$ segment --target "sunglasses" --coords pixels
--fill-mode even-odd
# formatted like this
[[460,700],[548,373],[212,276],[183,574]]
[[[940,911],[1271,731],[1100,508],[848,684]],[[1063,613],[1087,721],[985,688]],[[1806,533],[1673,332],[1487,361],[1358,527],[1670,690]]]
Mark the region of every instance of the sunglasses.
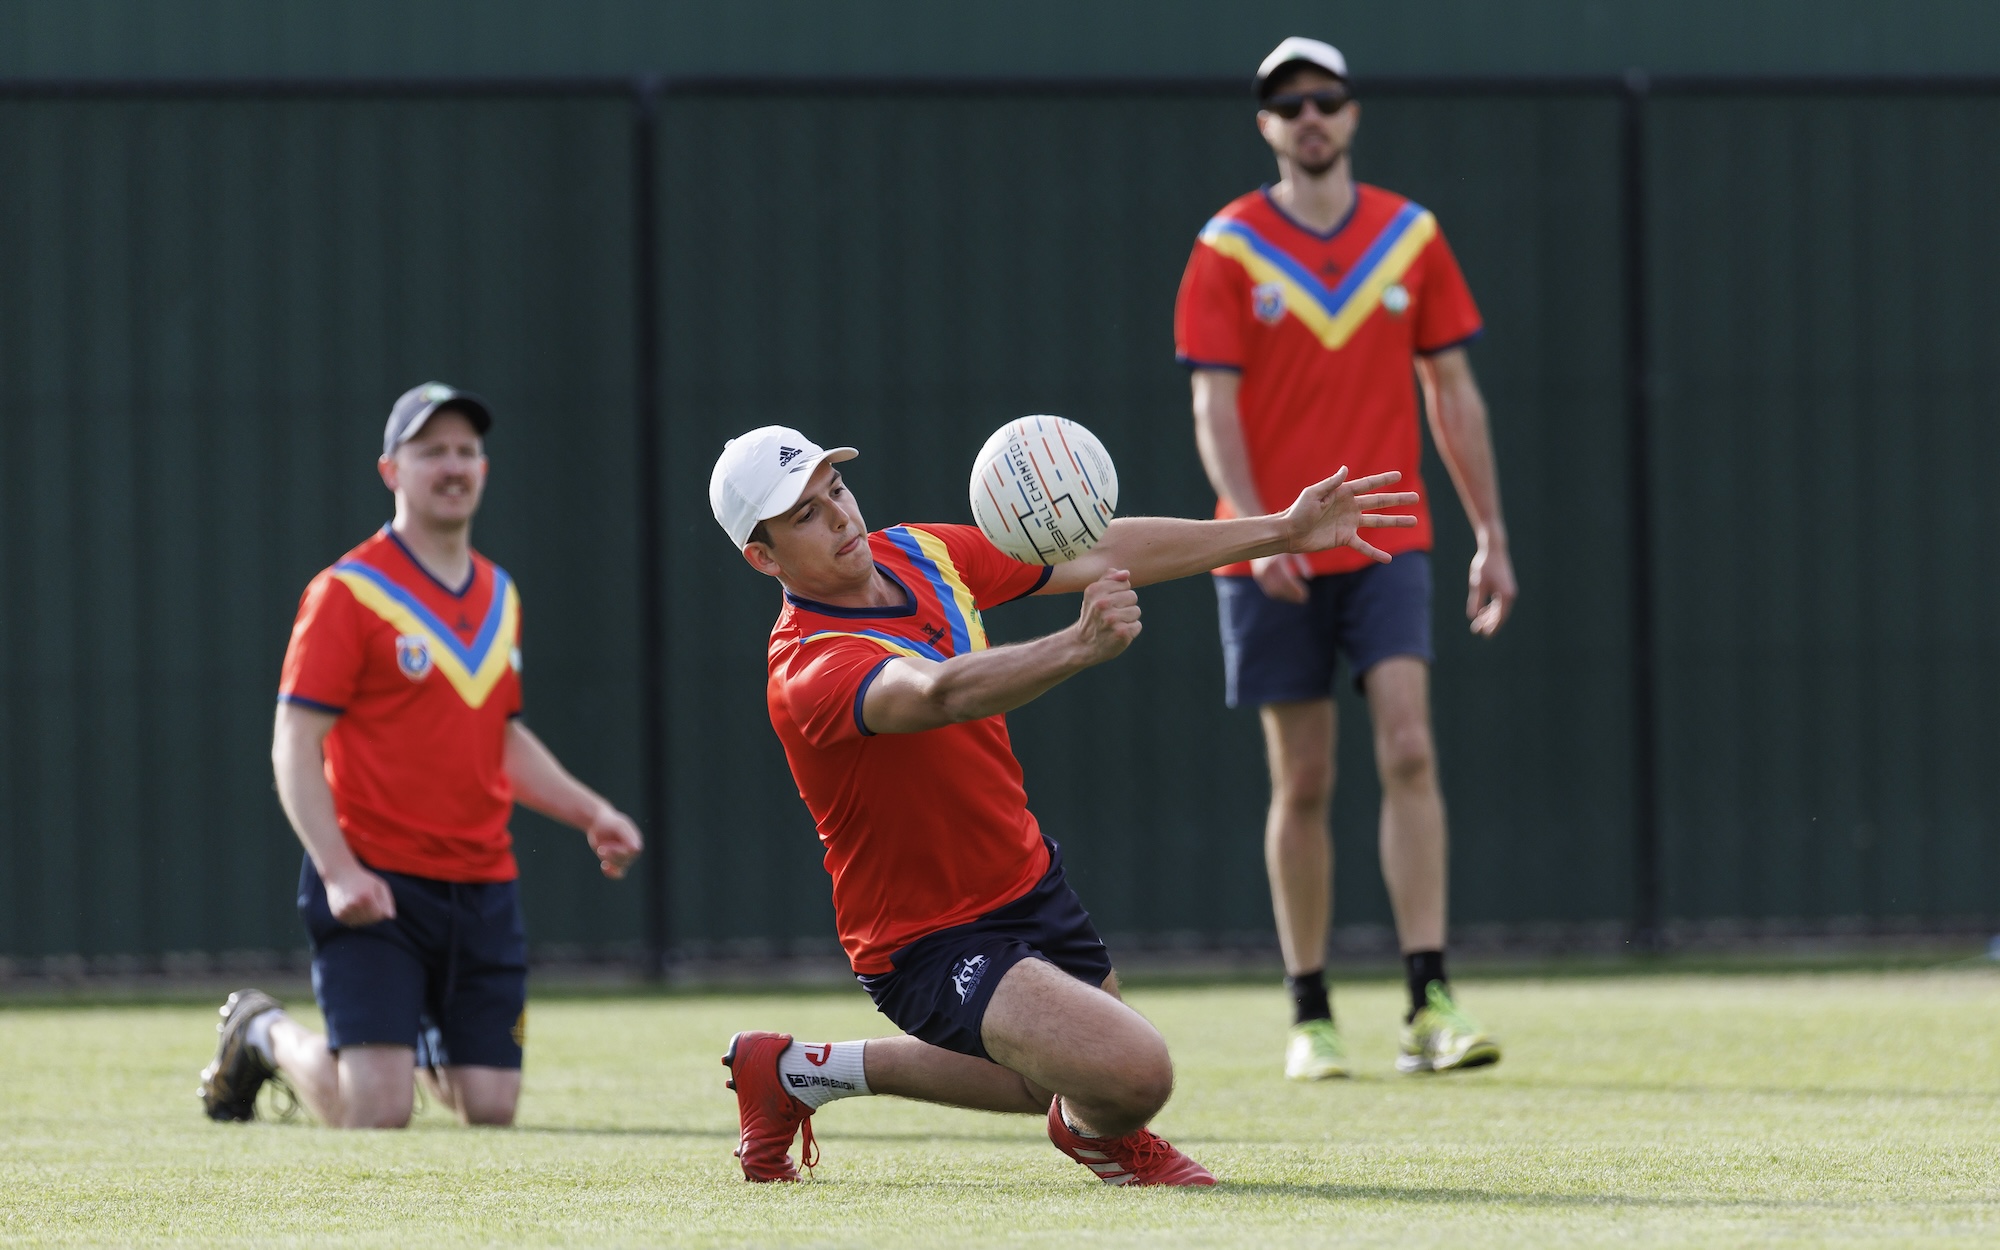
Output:
[[1290,93],[1275,96],[1264,102],[1262,108],[1286,120],[1293,120],[1300,116],[1309,101],[1322,116],[1330,117],[1352,100],[1351,94],[1341,90],[1325,90],[1308,93]]

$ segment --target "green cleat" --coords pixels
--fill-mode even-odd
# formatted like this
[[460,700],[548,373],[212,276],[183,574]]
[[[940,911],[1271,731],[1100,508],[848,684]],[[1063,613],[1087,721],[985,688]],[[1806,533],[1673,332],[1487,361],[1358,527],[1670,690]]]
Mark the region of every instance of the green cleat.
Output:
[[1308,1081],[1344,1078],[1350,1075],[1340,1037],[1331,1019],[1315,1019],[1291,1027],[1286,1055],[1285,1076],[1289,1080]]
[[1443,982],[1431,981],[1426,990],[1427,1003],[1403,1029],[1397,1068],[1401,1073],[1443,1072],[1497,1064],[1502,1054],[1498,1041],[1458,1007]]

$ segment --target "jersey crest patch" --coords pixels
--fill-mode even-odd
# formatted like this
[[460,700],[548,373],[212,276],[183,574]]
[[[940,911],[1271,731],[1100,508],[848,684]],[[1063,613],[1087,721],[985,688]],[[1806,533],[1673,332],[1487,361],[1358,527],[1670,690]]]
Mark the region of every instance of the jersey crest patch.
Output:
[[511,667],[518,637],[519,606],[517,592],[504,570],[492,565],[493,586],[492,601],[473,641],[466,643],[411,592],[362,560],[345,560],[335,565],[331,574],[349,588],[358,603],[396,629],[398,667],[413,680],[420,680],[432,670],[439,671],[470,708],[480,708]]
[[1285,316],[1284,288],[1277,282],[1267,282],[1255,286],[1251,292],[1254,316],[1261,322],[1273,326]]
[[419,635],[406,634],[396,637],[396,656],[399,669],[411,681],[420,681],[429,675],[433,666],[431,654],[425,639]]
[[1411,302],[1407,288],[1399,282],[1389,284],[1382,292],[1381,301],[1383,308],[1391,314],[1399,316],[1406,312]]

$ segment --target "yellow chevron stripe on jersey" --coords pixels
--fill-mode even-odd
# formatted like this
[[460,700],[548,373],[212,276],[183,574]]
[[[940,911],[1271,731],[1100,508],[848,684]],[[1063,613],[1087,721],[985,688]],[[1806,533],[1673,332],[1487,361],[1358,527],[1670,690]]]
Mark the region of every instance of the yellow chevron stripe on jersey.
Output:
[[[976,600],[952,562],[946,544],[934,534],[912,525],[896,527],[909,535],[935,570],[937,577],[931,579],[935,590],[948,591],[950,598],[940,597],[948,608],[955,607],[958,619],[954,624],[963,624],[971,651],[987,649],[988,641]],[[932,568],[921,568],[928,578]]]
[[[434,668],[442,673],[467,706],[476,709],[482,706],[511,666],[518,641],[519,597],[510,579],[499,579],[502,598],[497,629],[482,651],[469,651],[455,639],[441,633],[356,564],[336,566],[332,575],[344,584],[359,602],[403,635],[413,635],[425,641]],[[462,652],[473,660],[470,666]]]
[[801,639],[802,644],[829,638],[852,637],[875,643],[900,656],[915,659],[923,659],[941,662],[948,658],[939,651],[913,639],[907,639],[872,630],[857,630],[849,631],[829,630],[816,632]]
[[1437,231],[1434,215],[1416,205],[1407,203],[1373,240],[1347,276],[1334,289],[1328,289],[1313,273],[1240,220],[1220,216],[1209,221],[1199,236],[1201,243],[1239,263],[1256,284],[1276,286],[1288,311],[1330,350],[1340,349],[1380,304],[1384,290],[1404,276]]

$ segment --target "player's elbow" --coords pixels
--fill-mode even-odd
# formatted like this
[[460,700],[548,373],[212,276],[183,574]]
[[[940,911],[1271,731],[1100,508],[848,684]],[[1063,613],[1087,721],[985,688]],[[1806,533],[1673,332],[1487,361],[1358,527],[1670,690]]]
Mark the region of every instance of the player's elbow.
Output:
[[976,718],[971,712],[970,701],[961,684],[935,674],[899,673],[895,682],[881,682],[868,695],[863,707],[863,723],[871,734],[898,734],[922,732]]
[[287,775],[295,762],[302,757],[302,753],[306,745],[295,726],[280,724],[273,737],[270,755],[274,773],[281,777]]

